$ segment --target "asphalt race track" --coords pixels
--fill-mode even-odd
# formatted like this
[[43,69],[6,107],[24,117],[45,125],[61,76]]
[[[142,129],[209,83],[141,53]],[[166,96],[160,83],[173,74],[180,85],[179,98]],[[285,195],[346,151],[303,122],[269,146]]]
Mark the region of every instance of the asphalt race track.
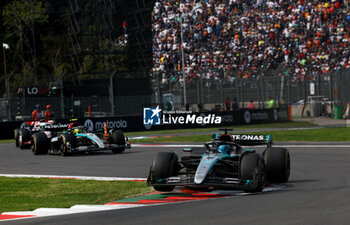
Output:
[[[334,225],[349,224],[350,218],[350,145],[338,147],[315,147],[309,146],[289,147],[291,158],[291,172],[290,181],[284,190],[244,196],[235,196],[208,200],[185,202],[163,205],[117,210],[37,218],[21,220],[0,222],[0,224],[49,225],[108,225],[112,224],[131,225],[163,224],[172,225],[186,224],[197,225],[230,224],[260,224],[279,225],[293,224],[298,225],[327,224]],[[85,155],[66,157],[45,155],[41,156],[33,156],[29,150],[20,150],[15,148],[13,144],[1,144],[0,149],[0,174],[25,174],[58,175],[132,177],[141,178],[147,176],[150,165],[156,152],[167,150],[163,148],[154,148],[134,147],[124,153],[115,155],[108,152],[101,154]],[[170,148],[176,152],[181,153],[181,148]]]

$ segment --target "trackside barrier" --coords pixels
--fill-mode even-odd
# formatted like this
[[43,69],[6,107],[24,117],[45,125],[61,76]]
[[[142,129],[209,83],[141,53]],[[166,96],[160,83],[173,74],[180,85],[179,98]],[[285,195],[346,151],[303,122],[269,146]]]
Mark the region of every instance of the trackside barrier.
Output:
[[[147,126],[144,125],[143,115],[133,116],[100,117],[86,117],[76,118],[79,123],[88,127],[90,131],[104,131],[105,125],[109,129],[120,129],[125,132],[137,131],[158,130],[175,129],[198,128],[211,127],[228,126],[269,123],[289,121],[290,117],[289,108],[277,108],[275,109],[257,109],[251,110],[245,109],[241,109],[237,111],[228,111],[198,112],[190,114],[192,116],[213,117],[213,115],[221,117],[221,124],[203,124],[192,123],[184,124],[176,123]],[[12,139],[14,129],[19,128],[24,125],[25,121],[15,121],[11,122],[0,122],[0,139]],[[55,122],[63,124],[70,124],[69,119],[60,119]],[[175,113],[170,115],[173,117],[186,117],[188,114]],[[164,114],[160,117],[167,119],[168,114]]]

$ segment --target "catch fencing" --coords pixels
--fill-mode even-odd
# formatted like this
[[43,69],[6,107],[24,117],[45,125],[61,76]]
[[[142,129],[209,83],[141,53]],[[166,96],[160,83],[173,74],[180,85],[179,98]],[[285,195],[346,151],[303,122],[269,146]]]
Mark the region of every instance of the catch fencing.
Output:
[[[249,101],[252,101],[256,108],[260,109],[267,108],[267,99],[272,98],[275,102],[275,107],[282,107],[293,104],[310,104],[311,108],[315,106],[317,111],[310,116],[317,116],[321,115],[320,102],[330,104],[333,111],[334,106],[344,106],[350,102],[350,69],[345,69],[326,74],[318,75],[308,80],[295,80],[293,76],[261,76],[257,78],[249,78],[247,79],[234,76],[230,79],[216,79],[218,80],[200,78],[191,80],[186,82],[186,99],[190,109],[194,111],[225,110],[225,101],[227,98],[231,101],[236,100],[240,108],[246,108]],[[0,98],[0,121],[9,121],[19,119],[29,119],[32,111],[37,104],[40,104],[43,108],[50,103],[55,114],[55,118],[70,118],[88,116],[91,110],[91,115],[96,117],[101,116],[136,115],[142,114],[143,107],[157,104],[162,106],[164,110],[168,107],[167,103],[171,102],[173,109],[184,109],[184,84],[175,77],[167,76],[154,76],[159,78],[154,80],[154,94],[151,96],[110,96],[72,97],[61,96],[39,97],[32,98],[26,97],[18,97],[15,93],[11,93],[9,99],[4,98]]]
[[[74,118],[88,116],[98,117],[126,115],[138,115],[142,114],[143,107],[152,104],[151,100],[151,96],[123,96],[113,97],[114,104],[111,104],[111,100],[109,96],[100,96],[96,97],[45,97],[25,98],[11,97],[9,102],[11,103],[6,111],[6,99],[0,99],[1,110],[0,111],[0,121],[27,120],[31,118],[31,113],[34,109],[36,105],[40,105],[44,112],[47,105],[51,105],[51,108],[54,114],[54,118]],[[112,105],[114,105],[114,113],[112,113]]]
[[[236,100],[240,108],[246,108],[249,101],[253,101],[256,108],[266,108],[268,99],[274,99],[276,106],[282,107],[287,105],[308,103],[314,99],[318,101],[325,101],[333,105],[344,105],[350,101],[350,69],[345,69],[325,74],[317,75],[311,78],[303,80],[297,79],[293,76],[260,76],[257,78],[241,78],[237,76],[232,76],[231,79],[206,79],[199,77],[196,79],[187,80],[186,85],[186,99],[188,104],[193,107],[197,107],[199,103],[205,107],[214,107],[223,109],[227,98],[231,101]],[[163,76],[158,75],[159,82],[156,83],[156,102],[164,102],[164,98],[157,98],[157,96],[172,95],[176,105],[182,105],[184,101],[184,86],[183,81],[167,75]],[[172,77],[168,79],[163,77]]]

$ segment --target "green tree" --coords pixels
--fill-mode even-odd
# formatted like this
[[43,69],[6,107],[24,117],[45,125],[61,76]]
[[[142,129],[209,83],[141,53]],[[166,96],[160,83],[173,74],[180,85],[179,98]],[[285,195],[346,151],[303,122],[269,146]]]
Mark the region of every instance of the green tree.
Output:
[[42,1],[34,0],[14,0],[7,4],[2,10],[3,24],[6,29],[6,38],[11,45],[12,49],[16,49],[16,54],[15,56],[17,61],[21,62],[21,67],[15,72],[20,72],[26,75],[26,79],[34,80],[35,83],[39,82],[37,74],[38,70],[37,65],[38,61],[37,50],[36,26],[44,24],[48,22],[48,17],[47,10]]

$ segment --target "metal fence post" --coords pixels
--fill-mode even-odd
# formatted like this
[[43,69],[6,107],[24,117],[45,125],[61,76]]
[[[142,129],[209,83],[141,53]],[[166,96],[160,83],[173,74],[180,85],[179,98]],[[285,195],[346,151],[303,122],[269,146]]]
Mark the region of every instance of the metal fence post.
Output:
[[222,107],[224,110],[225,107],[224,100],[223,85],[223,78],[219,80],[219,83],[220,95]]
[[333,112],[333,82],[332,78],[333,80],[333,74],[337,71],[334,71],[330,73],[329,86],[329,92],[331,107],[331,112]]
[[64,110],[64,97],[63,88],[64,88],[63,84],[63,80],[64,76],[68,75],[65,73],[63,73],[60,77],[60,99],[61,105],[60,103],[61,107],[61,116],[64,120],[65,115]]
[[[347,69],[345,70],[344,71],[344,77],[346,81],[345,83],[347,84],[344,86],[349,87],[349,78],[348,74],[349,70]],[[349,88],[345,88],[345,100],[348,104],[349,100],[349,95],[350,97],[349,92],[350,91]]]
[[289,76],[288,83],[288,105],[291,105],[292,103],[292,97],[291,99],[292,95],[291,97],[292,93],[292,91],[291,87],[292,89],[291,84],[292,76]]
[[302,111],[302,117],[304,115],[305,107],[306,109],[307,99],[307,95],[306,91],[307,93],[306,86],[306,81],[304,77],[304,82],[303,83],[304,87],[303,85],[304,89],[304,105]]
[[11,102],[10,91],[10,87],[9,82],[13,74],[13,71],[12,74],[11,72],[7,78],[6,83],[7,88],[6,86],[7,90],[7,97],[8,103],[7,101],[8,115],[8,121],[11,121],[12,112],[11,111]]
[[261,75],[258,79],[258,100],[259,110],[261,107]]
[[204,105],[204,98],[203,83],[203,75],[204,74],[200,73],[200,103],[203,107]]
[[243,80],[241,77],[240,88],[240,94],[241,104],[241,108],[244,108],[244,99],[243,95],[244,97],[243,92]]
[[114,96],[114,84],[113,80],[114,76],[116,73],[116,71],[113,71],[110,76],[109,79],[110,77],[109,81],[110,85],[109,90],[109,98],[111,106],[111,115],[114,116],[115,114]]
[[321,74],[318,74],[318,95],[321,96]]
[[339,77],[338,88],[339,91],[338,92],[340,104],[341,106],[343,103],[343,91],[342,84],[344,84],[344,71],[346,70],[342,69],[341,68],[340,74],[337,76]]
[[201,103],[200,96],[201,95],[200,92],[200,81],[197,80],[196,83],[197,98],[197,102],[200,103]]
[[273,80],[273,98],[275,102],[275,107],[277,104],[276,103],[278,102],[277,89],[277,83],[276,85],[277,82],[276,81],[277,77],[274,77]]
[[157,100],[156,98],[157,102],[155,103],[160,104],[161,104],[161,100],[160,85],[159,76],[160,78],[159,74],[160,75],[158,71],[156,78],[157,76],[156,84],[157,82]]
[[239,103],[239,99],[240,101],[239,97],[238,82],[238,77],[236,73],[235,80],[235,90],[236,94],[235,92],[236,97],[235,97],[237,101],[237,105],[240,106],[238,105]]
[[265,87],[264,89],[265,85],[265,76],[262,76],[261,83],[262,97],[262,107],[264,110],[265,106],[265,97],[266,99],[265,91]]

